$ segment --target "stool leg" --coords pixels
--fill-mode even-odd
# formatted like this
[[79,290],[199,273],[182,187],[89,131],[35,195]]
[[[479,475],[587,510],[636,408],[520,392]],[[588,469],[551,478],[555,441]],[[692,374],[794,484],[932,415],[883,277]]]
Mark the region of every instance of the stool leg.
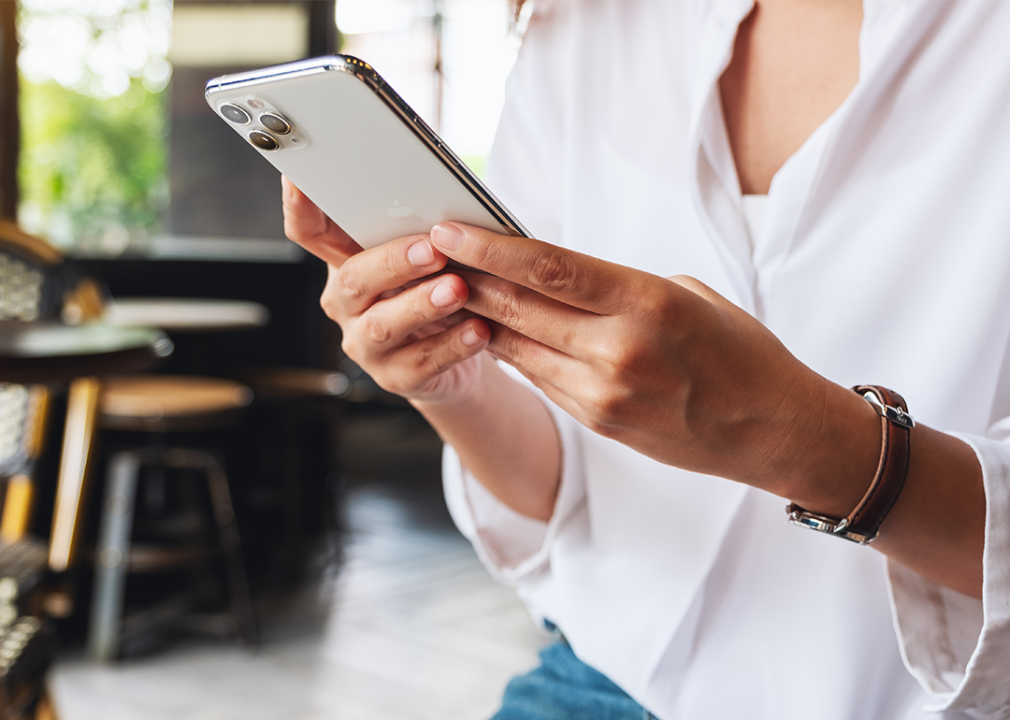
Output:
[[221,464],[215,459],[208,469],[208,480],[214,513],[225,562],[232,608],[239,636],[244,642],[255,643],[259,638],[242,554],[240,537],[233,509],[227,477]]
[[258,642],[258,632],[241,547],[241,541],[234,513],[227,476],[221,463],[212,453],[196,450],[173,448],[166,453],[166,461],[170,466],[201,468],[206,474],[213,513],[225,566],[231,610],[239,638],[246,643]]
[[132,529],[134,507],[141,461],[139,454],[129,451],[116,453],[111,459],[95,561],[95,587],[88,643],[91,656],[103,660],[112,660],[118,656],[119,650],[130,534]]

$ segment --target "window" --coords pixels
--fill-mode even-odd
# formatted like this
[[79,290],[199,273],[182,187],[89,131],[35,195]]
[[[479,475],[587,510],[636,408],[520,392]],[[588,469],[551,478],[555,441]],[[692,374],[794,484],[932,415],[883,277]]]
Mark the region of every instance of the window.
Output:
[[503,95],[504,79],[514,59],[519,39],[509,33],[508,0],[338,0],[291,0],[207,2],[172,0],[20,0],[18,15],[21,139],[18,219],[27,230],[44,236],[73,254],[158,257],[206,250],[224,238],[282,240],[276,173],[208,110],[202,88],[210,76],[332,52],[337,39],[333,15],[344,36],[341,50],[369,61],[479,174],[490,146]]
[[21,150],[18,178],[20,193],[19,220],[29,231],[39,233],[65,248],[76,244],[100,247],[113,254],[155,231],[168,200],[165,176],[167,125],[165,118],[166,88],[172,71],[166,59],[170,43],[171,3],[167,0],[22,0],[19,13]]

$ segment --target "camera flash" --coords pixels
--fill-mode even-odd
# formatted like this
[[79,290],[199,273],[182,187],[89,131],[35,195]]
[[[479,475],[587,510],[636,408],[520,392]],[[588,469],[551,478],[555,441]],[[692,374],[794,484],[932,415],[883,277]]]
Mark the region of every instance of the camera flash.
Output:
[[254,109],[262,109],[264,106],[263,101],[253,98],[248,101],[248,105]]

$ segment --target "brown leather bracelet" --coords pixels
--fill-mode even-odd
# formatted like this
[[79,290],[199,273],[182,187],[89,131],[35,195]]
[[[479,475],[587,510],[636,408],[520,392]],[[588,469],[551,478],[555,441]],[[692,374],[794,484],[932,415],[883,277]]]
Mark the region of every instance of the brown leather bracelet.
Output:
[[909,466],[911,430],[915,422],[907,413],[907,406],[900,394],[880,386],[857,386],[852,389],[866,399],[881,417],[882,436],[881,455],[875,475],[867,491],[854,510],[845,519],[811,513],[792,502],[786,509],[792,523],[838,536],[862,544],[870,543],[877,537],[880,527],[897,500],[904,486]]

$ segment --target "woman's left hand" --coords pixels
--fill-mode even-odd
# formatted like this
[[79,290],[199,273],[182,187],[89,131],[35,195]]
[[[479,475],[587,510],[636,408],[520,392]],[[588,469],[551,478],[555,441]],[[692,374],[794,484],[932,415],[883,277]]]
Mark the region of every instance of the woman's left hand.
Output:
[[[469,287],[468,309],[490,320],[492,335],[488,351],[515,367],[585,426],[665,463],[746,483],[790,499],[811,511],[845,518],[867,491],[881,453],[881,421],[871,406],[856,393],[829,381],[801,363],[759,322],[699,281],[685,277],[666,279],[529,239],[508,237],[453,223],[443,223],[431,231],[432,241],[452,259],[489,273],[460,272]],[[906,485],[873,547],[912,570],[963,593],[981,598],[986,502],[978,460],[970,447],[959,439],[917,423]]]
[[460,272],[470,291],[466,308],[493,322],[489,352],[518,369],[556,403],[589,428],[667,464],[745,482],[786,497],[803,497],[812,470],[827,460],[824,453],[853,447],[852,424],[859,426],[867,481],[872,475],[880,429],[872,409],[854,394],[824,379],[797,360],[773,334],[751,316],[697,280],[684,276],[666,279],[534,240],[504,236],[456,223],[442,223],[430,235],[440,251],[463,264],[491,274]]

